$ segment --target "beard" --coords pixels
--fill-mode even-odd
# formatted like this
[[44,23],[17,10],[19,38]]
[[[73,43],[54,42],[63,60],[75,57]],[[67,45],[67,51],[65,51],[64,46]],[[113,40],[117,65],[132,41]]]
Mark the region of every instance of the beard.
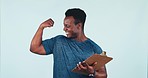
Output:
[[78,33],[72,32],[68,34],[67,33],[67,38],[69,38],[74,39],[78,37]]

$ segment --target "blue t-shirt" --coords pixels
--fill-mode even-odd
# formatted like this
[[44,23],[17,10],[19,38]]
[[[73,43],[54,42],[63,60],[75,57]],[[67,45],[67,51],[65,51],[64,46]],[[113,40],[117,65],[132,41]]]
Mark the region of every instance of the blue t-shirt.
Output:
[[92,41],[93,40],[87,39],[87,40],[83,42],[79,42],[73,39],[71,39],[61,35],[59,35],[50,39],[44,40],[42,43],[46,52],[47,56],[49,54],[53,54],[54,58],[54,69],[53,69],[54,71],[53,78],[89,78],[89,76],[84,75],[72,72],[71,71],[78,63],[83,61],[92,55],[96,53],[99,54],[103,51],[102,50],[97,44]]

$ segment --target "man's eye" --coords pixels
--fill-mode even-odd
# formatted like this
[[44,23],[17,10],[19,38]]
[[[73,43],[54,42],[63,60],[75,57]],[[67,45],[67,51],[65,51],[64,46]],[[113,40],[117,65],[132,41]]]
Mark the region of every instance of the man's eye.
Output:
[[66,29],[67,28],[71,27],[69,25],[65,25]]

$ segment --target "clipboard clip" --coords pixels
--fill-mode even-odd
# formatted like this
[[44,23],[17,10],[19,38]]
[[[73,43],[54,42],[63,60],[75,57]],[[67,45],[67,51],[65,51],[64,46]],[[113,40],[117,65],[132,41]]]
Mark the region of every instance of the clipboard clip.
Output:
[[106,56],[107,56],[106,53],[106,51],[104,51],[99,55]]

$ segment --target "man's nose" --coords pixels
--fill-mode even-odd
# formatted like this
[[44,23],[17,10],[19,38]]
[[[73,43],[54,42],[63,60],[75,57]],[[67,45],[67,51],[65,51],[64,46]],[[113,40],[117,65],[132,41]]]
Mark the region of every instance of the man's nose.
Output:
[[65,27],[64,26],[63,31],[66,31],[68,29]]

